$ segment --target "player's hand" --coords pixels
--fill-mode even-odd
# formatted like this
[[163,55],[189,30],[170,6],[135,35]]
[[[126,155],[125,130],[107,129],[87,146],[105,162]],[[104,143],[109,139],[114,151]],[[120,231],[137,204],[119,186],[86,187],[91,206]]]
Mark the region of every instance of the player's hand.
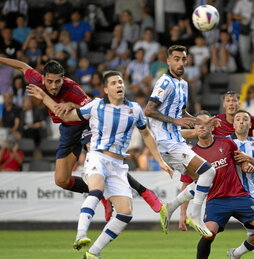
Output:
[[65,115],[68,114],[69,111],[73,109],[73,105],[70,103],[59,103],[55,105],[54,108],[55,108],[54,110],[54,114],[55,112],[56,116],[60,117]]
[[245,153],[239,150],[235,150],[237,151],[234,151],[234,159],[237,163],[248,162],[249,162],[251,157]]
[[241,165],[241,167],[242,171],[246,173],[250,173],[254,172],[254,167],[251,163],[247,162],[243,162]]
[[159,164],[161,169],[168,173],[172,179],[174,171],[173,170],[163,159]]
[[36,98],[40,100],[44,100],[43,99],[45,95],[45,92],[39,87],[33,84],[29,84],[26,88],[26,90],[28,93],[28,95]]
[[178,228],[183,231],[187,231],[188,230],[186,224],[186,215],[180,215],[179,225]]
[[214,116],[210,117],[209,119],[205,120],[204,120],[200,118],[196,118],[196,120],[195,124],[197,125],[201,125],[201,124],[212,127],[217,127],[221,126],[221,120],[218,118]]
[[186,128],[190,128],[194,127],[196,120],[196,118],[189,117],[186,117],[182,118],[174,118],[173,123],[174,124],[178,126],[184,127]]

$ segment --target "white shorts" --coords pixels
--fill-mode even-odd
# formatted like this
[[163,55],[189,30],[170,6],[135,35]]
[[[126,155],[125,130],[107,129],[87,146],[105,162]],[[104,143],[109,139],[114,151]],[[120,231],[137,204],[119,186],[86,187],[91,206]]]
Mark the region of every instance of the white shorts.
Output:
[[84,176],[83,178],[86,183],[87,177],[93,174],[99,174],[103,176],[105,181],[105,188],[104,195],[107,199],[112,196],[126,196],[132,199],[132,192],[127,177],[128,170],[129,168],[127,164],[123,164],[123,160],[116,159],[97,151],[92,151],[87,154],[86,160],[84,166]]
[[168,163],[174,170],[174,172],[178,172],[181,174],[186,174],[186,168],[194,157],[198,155],[185,143],[180,143],[175,145],[174,146],[174,147],[170,152],[162,153],[161,154],[166,163]]

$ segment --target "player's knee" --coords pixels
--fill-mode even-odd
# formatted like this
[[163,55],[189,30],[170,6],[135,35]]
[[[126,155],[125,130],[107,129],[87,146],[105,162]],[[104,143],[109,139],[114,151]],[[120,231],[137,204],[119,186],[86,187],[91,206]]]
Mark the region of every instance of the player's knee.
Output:
[[66,188],[69,186],[69,178],[67,178],[60,176],[61,177],[57,176],[55,178],[55,184],[60,187],[65,189]]
[[215,168],[208,162],[205,162],[197,169],[196,174],[198,174],[200,179],[200,177],[204,177],[208,179],[213,180],[214,176],[215,176],[216,172]]

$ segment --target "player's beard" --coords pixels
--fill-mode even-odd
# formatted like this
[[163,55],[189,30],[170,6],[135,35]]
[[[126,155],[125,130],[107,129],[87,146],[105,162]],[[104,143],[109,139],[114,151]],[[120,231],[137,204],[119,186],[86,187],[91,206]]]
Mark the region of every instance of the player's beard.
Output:
[[184,73],[184,68],[181,69],[183,70],[176,69],[171,71],[178,77],[181,77]]

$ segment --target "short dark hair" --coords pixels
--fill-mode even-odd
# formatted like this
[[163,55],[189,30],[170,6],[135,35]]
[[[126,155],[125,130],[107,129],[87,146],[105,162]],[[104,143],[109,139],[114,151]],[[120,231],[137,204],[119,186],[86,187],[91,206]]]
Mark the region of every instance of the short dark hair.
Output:
[[173,45],[169,47],[167,51],[168,56],[172,55],[173,51],[176,51],[185,52],[183,51],[187,52],[187,48],[185,46],[181,45]]
[[49,61],[45,64],[42,72],[44,76],[48,73],[55,74],[62,74],[62,76],[64,76],[64,72],[65,72],[63,67],[58,61],[54,60],[51,60]]
[[200,115],[209,115],[207,116],[211,117],[211,114],[206,110],[202,110],[198,112],[195,114],[195,118],[196,117]]
[[248,111],[241,109],[240,109],[236,111],[234,115],[234,117],[239,113],[245,113],[249,115],[249,116],[251,120],[252,116]]
[[108,79],[109,77],[116,76],[120,76],[122,79],[122,74],[120,72],[116,71],[107,71],[103,74],[102,83],[103,81],[103,86],[106,87],[107,87]]
[[223,96],[223,101],[227,95],[231,95],[236,96],[238,100],[240,100],[240,96],[237,92],[229,90],[229,91],[226,92]]

